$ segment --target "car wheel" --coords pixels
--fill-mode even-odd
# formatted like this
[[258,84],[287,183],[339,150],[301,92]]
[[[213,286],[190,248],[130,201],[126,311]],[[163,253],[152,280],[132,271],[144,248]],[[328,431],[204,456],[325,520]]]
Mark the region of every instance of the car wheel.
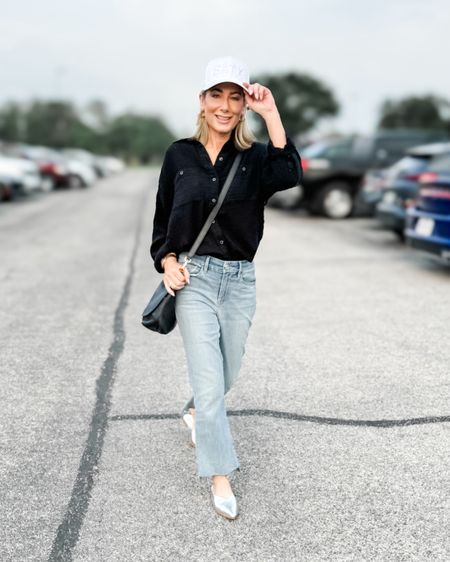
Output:
[[353,211],[354,199],[349,184],[342,182],[333,182],[324,186],[317,195],[313,205],[315,212],[332,219],[341,219],[349,217]]
[[79,188],[86,187],[86,185],[82,178],[78,175],[71,175],[69,179],[69,187],[72,188]]

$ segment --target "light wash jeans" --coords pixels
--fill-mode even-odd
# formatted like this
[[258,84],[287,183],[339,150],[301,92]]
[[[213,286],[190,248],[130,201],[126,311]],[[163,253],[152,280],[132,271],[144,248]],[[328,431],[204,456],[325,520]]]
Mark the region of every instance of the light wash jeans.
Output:
[[[256,307],[255,267],[253,261],[226,261],[210,256],[194,256],[187,267],[190,273],[190,283],[176,293],[176,315],[186,354],[189,379],[193,395],[183,407],[182,414],[195,406],[196,454],[197,469],[199,477],[208,477],[216,474],[227,475],[240,467],[233,441],[225,406],[225,396],[237,378],[245,350],[245,345]],[[186,253],[179,255],[179,261],[183,263]]]

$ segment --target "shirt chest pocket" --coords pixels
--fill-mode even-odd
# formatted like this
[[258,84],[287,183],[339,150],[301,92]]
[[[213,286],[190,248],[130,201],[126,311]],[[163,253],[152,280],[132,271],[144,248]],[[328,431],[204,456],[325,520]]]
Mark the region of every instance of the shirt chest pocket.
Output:
[[252,174],[252,170],[246,164],[239,166],[228,193],[227,194],[227,201],[233,201],[255,199],[257,198],[257,191],[255,188],[255,182]]
[[197,168],[191,168],[187,167],[178,169],[175,175],[174,182],[174,194],[173,207],[175,208],[195,200],[203,199],[205,196],[205,183],[200,172]]

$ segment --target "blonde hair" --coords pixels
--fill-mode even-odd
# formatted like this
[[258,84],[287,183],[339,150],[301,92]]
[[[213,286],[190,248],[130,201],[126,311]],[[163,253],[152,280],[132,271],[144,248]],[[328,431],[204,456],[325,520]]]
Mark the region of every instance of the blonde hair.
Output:
[[[232,132],[235,147],[239,150],[245,150],[251,147],[256,138],[248,126],[245,116],[243,116]],[[200,111],[197,117],[196,129],[191,138],[200,142],[204,145],[207,144],[209,137],[209,128],[204,115],[203,111]]]

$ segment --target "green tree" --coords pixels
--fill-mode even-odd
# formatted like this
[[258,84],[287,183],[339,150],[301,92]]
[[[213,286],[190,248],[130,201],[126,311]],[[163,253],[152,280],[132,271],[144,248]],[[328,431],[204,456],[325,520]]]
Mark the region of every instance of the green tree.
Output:
[[56,148],[74,146],[86,148],[95,142],[95,132],[89,127],[83,123],[79,117],[76,109],[72,103],[64,101],[41,101],[37,100],[32,103],[27,112],[27,142],[31,144],[43,144]]
[[174,140],[174,136],[160,118],[156,117],[131,113],[127,113],[113,119],[106,134],[106,142],[108,147],[112,152],[121,154],[126,160],[136,156],[142,163],[147,163],[161,158],[170,143]]
[[[294,137],[307,132],[316,126],[321,118],[338,115],[339,105],[330,88],[317,79],[307,74],[290,72],[285,74],[269,75],[261,75],[252,80],[268,87],[274,95],[282,120],[288,135]],[[267,136],[266,129],[262,119],[255,115],[256,128],[255,132],[259,136]]]
[[27,133],[27,123],[25,111],[19,103],[15,102],[7,102],[0,110],[0,139],[7,141],[12,141],[21,142],[25,141]]
[[113,153],[129,160],[138,159],[142,162],[161,159],[168,145],[174,140],[174,136],[159,117],[130,113],[110,118],[106,104],[100,100],[93,100],[83,109],[83,117],[75,105],[69,102],[56,100],[50,101],[35,100],[27,105],[11,102],[0,108],[0,140],[12,142],[23,142],[34,145],[43,145],[55,148],[68,147],[83,148],[98,154]]
[[401,128],[406,128],[442,130],[449,129],[449,122],[445,117],[449,110],[450,106],[449,102],[444,98],[432,95],[424,96],[412,96],[396,101],[389,99],[385,100],[381,107],[378,128],[390,129]]

